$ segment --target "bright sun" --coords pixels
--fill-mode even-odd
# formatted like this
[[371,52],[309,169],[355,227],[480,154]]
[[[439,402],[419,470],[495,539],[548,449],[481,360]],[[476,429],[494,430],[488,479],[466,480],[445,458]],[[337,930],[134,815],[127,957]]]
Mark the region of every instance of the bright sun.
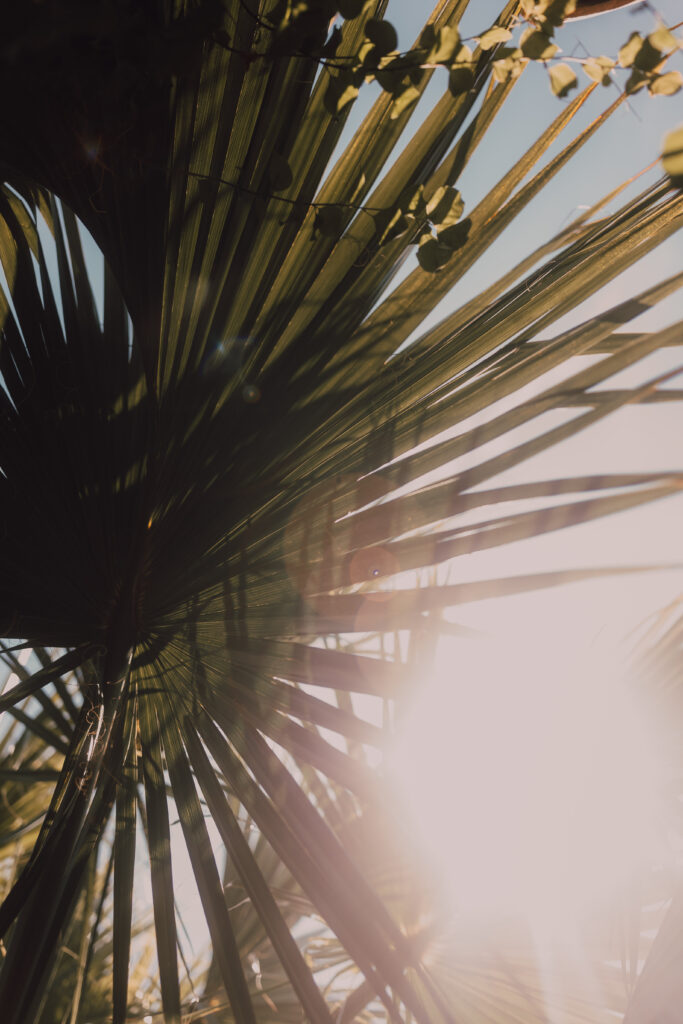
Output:
[[583,656],[536,642],[477,640],[447,640],[440,648],[435,671],[420,683],[419,694],[403,721],[390,760],[390,771],[422,846],[458,914],[485,916],[523,914],[535,927],[551,929],[625,890],[640,865],[658,858],[663,850],[657,831],[657,763],[622,674],[615,669],[614,659],[591,649]]

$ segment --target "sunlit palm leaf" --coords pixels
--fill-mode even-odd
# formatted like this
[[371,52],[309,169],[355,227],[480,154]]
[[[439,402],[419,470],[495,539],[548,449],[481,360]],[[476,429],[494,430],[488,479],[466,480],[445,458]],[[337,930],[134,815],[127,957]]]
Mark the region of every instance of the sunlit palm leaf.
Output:
[[[383,747],[383,729],[360,716],[350,693],[395,702],[409,683],[404,666],[353,649],[349,636],[424,629],[427,615],[464,603],[632,570],[628,566],[547,572],[435,586],[419,574],[466,553],[517,541],[672,495],[681,488],[681,473],[627,474],[498,487],[497,476],[631,403],[678,399],[677,390],[660,388],[677,369],[630,388],[593,390],[619,371],[678,341],[680,326],[626,336],[614,331],[676,291],[680,274],[545,343],[537,336],[682,226],[683,199],[663,180],[609,215],[598,207],[397,354],[427,314],[605,121],[621,98],[528,179],[562,131],[570,130],[593,86],[566,105],[513,168],[473,209],[441,269],[420,266],[385,294],[427,221],[424,211],[392,238],[385,231],[419,187],[425,203],[456,182],[514,87],[491,82],[495,50],[475,49],[470,88],[445,92],[392,163],[392,151],[414,108],[383,92],[332,169],[326,168],[349,113],[329,102],[345,72],[319,63],[334,7],[319,4],[142,5],[132,11],[108,3],[89,15],[65,0],[53,25],[35,8],[15,16],[0,104],[9,185],[0,194],[0,254],[8,286],[2,305],[0,417],[0,618],[4,636],[36,650],[30,670],[5,653],[20,680],[0,701],[25,736],[0,768],[14,773],[2,843],[22,842],[0,917],[8,948],[0,980],[8,1024],[49,1016],[49,980],[64,970],[61,945],[73,939],[76,969],[71,1014],[75,1024],[99,950],[109,964],[101,927],[113,870],[112,997],[115,1024],[130,1014],[129,966],[135,929],[135,860],[148,850],[161,1005],[167,1022],[179,1023],[190,996],[180,968],[172,838],[179,817],[214,950],[199,1010],[239,1022],[348,1019],[374,1005],[390,1020],[533,1019],[541,985],[525,951],[476,977],[477,967],[449,949],[443,971],[401,906],[406,889],[378,876],[351,833],[383,800],[365,750]],[[382,16],[385,4],[368,2],[345,21],[335,58],[345,61],[362,52],[368,18]],[[76,214],[94,235],[105,259],[102,319],[93,293]],[[430,17],[431,31],[456,28],[468,3],[443,0]],[[356,992],[342,999],[327,975],[334,964],[358,971]],[[296,927],[314,911],[322,923],[319,962]],[[566,380],[516,402],[516,392],[567,363]],[[222,868],[204,818],[207,806],[228,853]],[[248,909],[225,900],[226,877],[241,887]],[[499,506],[529,498],[548,500],[540,511]],[[606,999],[617,1012],[623,1004],[606,970]],[[574,991],[567,1020],[579,1019],[587,1003]],[[571,367],[574,355],[602,353],[588,369]],[[497,22],[513,25],[519,4],[509,2]],[[414,68],[420,94],[436,69]],[[529,423],[535,432],[521,443],[510,432]],[[540,414],[559,411],[565,420],[548,428]]]

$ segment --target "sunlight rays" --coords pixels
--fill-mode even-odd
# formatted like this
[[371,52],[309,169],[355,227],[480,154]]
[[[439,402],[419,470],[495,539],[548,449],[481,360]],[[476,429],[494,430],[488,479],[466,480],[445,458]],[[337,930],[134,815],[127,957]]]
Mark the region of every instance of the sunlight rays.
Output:
[[390,774],[427,858],[438,873],[454,914],[490,918],[522,914],[532,927],[551,932],[623,894],[640,867],[666,856],[665,843],[657,828],[659,774],[654,747],[641,722],[630,683],[614,653],[594,645],[586,651],[561,648],[552,633],[532,638],[521,629],[516,637],[441,641],[433,674],[420,682],[411,708],[405,713],[390,760]]

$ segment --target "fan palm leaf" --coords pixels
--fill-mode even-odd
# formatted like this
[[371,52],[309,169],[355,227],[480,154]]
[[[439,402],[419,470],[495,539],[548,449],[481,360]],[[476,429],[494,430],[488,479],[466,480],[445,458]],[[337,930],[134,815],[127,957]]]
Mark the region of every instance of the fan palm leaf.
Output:
[[[364,859],[353,832],[384,800],[367,750],[384,746],[385,731],[360,713],[350,696],[365,695],[390,706],[411,684],[401,659],[356,649],[354,638],[424,631],[428,615],[466,603],[644,567],[577,568],[439,585],[424,583],[424,573],[473,551],[499,547],[679,493],[681,472],[605,474],[508,484],[498,476],[631,404],[678,400],[675,367],[628,387],[597,388],[616,374],[679,342],[681,325],[625,334],[623,328],[683,285],[680,272],[548,339],[557,321],[667,239],[683,224],[683,198],[668,178],[633,189],[616,209],[599,203],[464,305],[440,319],[440,301],[607,122],[626,94],[586,123],[582,113],[599,88],[593,82],[570,101],[465,217],[456,185],[485,135],[504,113],[527,57],[480,36],[472,52],[457,35],[467,0],[440,0],[410,54],[393,56],[384,2],[346,3],[331,36],[332,3],[106,3],[86,12],[73,0],[11,14],[0,111],[6,184],[0,192],[0,257],[4,271],[0,352],[0,615],[8,665],[18,676],[0,697],[0,707],[15,724],[0,733],[10,783],[0,843],[20,843],[0,914],[5,951],[0,986],[8,1024],[51,1018],[50,991],[66,970],[62,947],[76,945],[71,1022],[87,1004],[89,977],[111,960],[113,1024],[129,1019],[141,852],[147,850],[161,1013],[169,1024],[214,1010],[229,1021],[350,1020],[372,1006],[391,1020],[446,1021],[471,1013],[475,968],[451,950],[442,978],[395,898]],[[174,839],[178,818],[214,952],[197,1004],[179,966]],[[519,988],[536,992],[539,980],[520,953],[509,988],[493,969],[490,1019],[516,1019]],[[521,5],[510,0],[494,23],[501,40],[522,29],[520,9],[547,38],[563,4]],[[365,75],[378,76],[384,90],[348,140],[344,128]],[[397,144],[420,99],[445,70],[450,83],[402,149]],[[82,244],[86,226],[104,259],[101,302]],[[358,988],[343,996],[329,978],[334,963],[353,973]],[[524,398],[520,391],[565,366],[566,378]],[[313,919],[328,959],[314,957],[303,930]],[[499,508],[529,499],[546,502],[540,510]],[[207,815],[228,853],[222,865]],[[230,906],[231,890],[241,891],[249,909]],[[656,48],[650,82],[668,55]],[[9,750],[10,729],[21,726],[21,742]],[[586,1012],[579,994],[566,1019]],[[401,276],[418,243],[419,264]],[[598,354],[586,368],[570,360]]]

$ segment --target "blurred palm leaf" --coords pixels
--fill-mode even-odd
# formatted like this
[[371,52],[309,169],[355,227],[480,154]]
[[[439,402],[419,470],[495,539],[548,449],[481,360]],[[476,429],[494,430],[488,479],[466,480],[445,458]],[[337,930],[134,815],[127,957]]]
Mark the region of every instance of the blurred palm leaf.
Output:
[[[0,255],[5,275],[0,352],[0,617],[13,684],[0,699],[11,725],[2,728],[4,892],[0,929],[7,947],[0,982],[7,1022],[95,1019],[110,998],[115,1024],[158,1010],[170,1024],[185,1019],[328,1021],[378,1013],[391,1020],[534,1019],[520,988],[538,1005],[540,983],[525,948],[475,982],[477,952],[421,933],[434,893],[405,913],[416,869],[410,865],[386,882],[365,856],[375,840],[355,840],[384,799],[369,752],[385,743],[381,725],[360,715],[353,694],[392,706],[411,683],[400,658],[357,647],[363,636],[425,631],[428,614],[473,601],[631,569],[576,569],[425,586],[422,574],[461,555],[529,538],[675,494],[681,473],[629,473],[500,485],[497,476],[630,404],[678,400],[671,370],[631,387],[598,387],[680,337],[680,324],[650,333],[622,329],[683,284],[681,272],[547,340],[552,325],[682,226],[683,199],[666,180],[648,185],[609,213],[599,204],[461,308],[421,328],[446,294],[605,122],[624,97],[570,135],[595,84],[566,104],[509,171],[461,221],[456,182],[516,85],[492,74],[501,52],[481,45],[469,58],[466,88],[456,75],[402,150],[395,146],[437,67],[424,58],[412,71],[410,103],[386,89],[329,168],[350,111],[348,68],[374,42],[385,3],[347,4],[331,37],[331,3],[105,3],[87,11],[74,0],[16,9],[9,17],[0,107],[7,184],[0,193]],[[178,920],[176,822],[182,830],[211,942],[212,960],[189,965]],[[454,38],[466,0],[440,0],[418,41]],[[154,937],[147,946],[135,888],[145,857],[149,862]],[[105,260],[101,311],[83,248],[82,223],[92,234]],[[566,379],[517,400],[516,393],[567,363]],[[605,998],[618,1013],[624,1000],[606,969]],[[588,1002],[576,992],[565,1019],[585,1019]],[[420,263],[401,279],[396,275],[418,241]],[[496,23],[514,27],[519,5],[510,1]],[[547,503],[538,511],[506,505],[531,499]],[[586,369],[569,362],[583,353],[597,356]]]

